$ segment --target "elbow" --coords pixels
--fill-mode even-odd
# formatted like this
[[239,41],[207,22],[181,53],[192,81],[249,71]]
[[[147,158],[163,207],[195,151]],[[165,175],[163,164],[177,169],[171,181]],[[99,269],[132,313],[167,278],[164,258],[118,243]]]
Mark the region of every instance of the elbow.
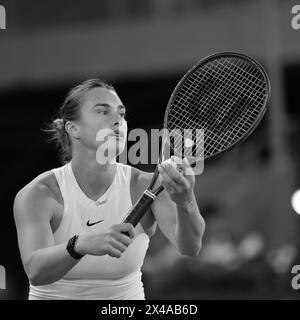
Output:
[[31,285],[36,286],[40,286],[50,284],[56,281],[51,281],[48,277],[48,279],[37,273],[35,273],[33,272],[28,274],[28,278]]
[[[203,219],[202,217],[201,222],[201,227],[197,230],[197,234],[194,238],[190,240],[190,244],[189,246],[186,242],[184,246],[180,246],[180,244],[178,247],[180,254],[192,258],[194,258],[198,256],[202,248],[202,240],[205,230],[205,223]],[[182,245],[184,244],[182,243],[181,243]]]
[[37,274],[39,273],[33,270],[30,270],[27,274],[30,284],[34,286],[39,286],[44,285],[44,284],[39,274]]
[[39,277],[29,276],[28,277],[29,281],[31,285],[36,286],[40,286],[44,284],[37,278]]
[[198,247],[197,246],[195,250],[191,252],[189,256],[192,258],[194,258],[198,256],[202,248],[202,242]]
[[182,249],[181,248],[180,253],[183,255],[187,257],[194,258],[198,256],[200,252],[202,247],[202,243],[201,243],[196,246],[191,248]]
[[24,264],[24,268],[29,281],[31,285],[36,286],[42,285],[40,278],[39,272],[34,259],[34,255],[32,255]]
[[32,262],[28,264],[26,269],[26,273],[29,281],[31,285],[36,286],[40,286],[52,283],[55,281],[50,281],[49,276],[44,277],[46,276],[45,275],[40,268],[31,261]]
[[35,265],[31,263],[28,267],[27,270],[27,276],[29,281],[31,285],[35,286],[39,286],[44,285],[46,284],[41,273]]

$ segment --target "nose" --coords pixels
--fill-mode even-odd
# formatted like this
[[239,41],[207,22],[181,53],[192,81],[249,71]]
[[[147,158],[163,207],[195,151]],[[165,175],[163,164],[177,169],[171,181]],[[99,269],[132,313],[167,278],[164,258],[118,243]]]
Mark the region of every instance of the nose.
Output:
[[120,116],[118,118],[113,120],[113,126],[115,127],[119,127],[122,119]]
[[114,112],[112,122],[113,126],[119,126],[121,123],[123,119],[120,113],[118,112]]

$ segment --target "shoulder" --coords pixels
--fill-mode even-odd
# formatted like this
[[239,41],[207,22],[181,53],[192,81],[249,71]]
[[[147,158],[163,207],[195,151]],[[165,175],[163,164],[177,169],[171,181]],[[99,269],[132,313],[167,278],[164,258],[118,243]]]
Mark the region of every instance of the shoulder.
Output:
[[22,188],[18,192],[15,197],[14,204],[14,208],[17,208],[21,206],[25,206],[37,204],[37,205],[43,203],[45,206],[52,203],[57,202],[62,203],[62,198],[54,173],[51,171],[46,171],[38,176]]

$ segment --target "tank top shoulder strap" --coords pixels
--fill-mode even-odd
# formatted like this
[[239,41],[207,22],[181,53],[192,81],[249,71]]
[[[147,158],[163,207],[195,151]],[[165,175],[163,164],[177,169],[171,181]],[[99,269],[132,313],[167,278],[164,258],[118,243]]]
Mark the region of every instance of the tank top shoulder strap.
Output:
[[117,173],[119,181],[122,185],[126,184],[124,185],[130,186],[131,174],[131,167],[128,165],[126,165],[121,163],[117,163]]
[[70,164],[65,164],[67,165],[61,166],[62,167],[52,169],[51,172],[53,172],[55,176],[62,195],[63,199],[66,199],[67,198],[68,190],[68,185],[67,170],[67,166]]

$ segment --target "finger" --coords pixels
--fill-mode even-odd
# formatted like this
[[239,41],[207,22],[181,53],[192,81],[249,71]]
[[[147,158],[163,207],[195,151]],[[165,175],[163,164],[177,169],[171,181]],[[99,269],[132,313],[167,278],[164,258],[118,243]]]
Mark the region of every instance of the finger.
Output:
[[127,246],[126,246],[121,242],[116,239],[112,239],[110,242],[112,247],[114,248],[120,251],[120,252],[124,252],[127,248]]
[[131,239],[135,237],[136,235],[136,231],[134,227],[131,223],[126,223],[128,224],[127,231],[127,237],[128,235]]
[[188,160],[186,159],[188,158],[184,158],[183,161],[182,165],[183,173],[184,176],[193,176],[195,175],[194,171],[191,166]]
[[136,235],[136,231],[134,227],[132,226],[131,230],[130,228],[129,230],[127,235],[128,235],[130,239],[133,239]]
[[114,229],[117,231],[122,232],[127,232],[131,230],[134,231],[134,226],[130,223],[127,222],[125,223],[126,222],[114,225]]
[[111,245],[108,251],[108,255],[115,258],[120,258],[122,256],[122,252],[112,246]]
[[162,183],[163,188],[171,195],[173,194],[177,194],[178,192],[173,188],[169,185]]
[[135,237],[136,235],[136,231],[134,227],[131,223],[120,223],[122,224],[115,225],[115,231],[120,232],[131,239]]
[[124,244],[125,246],[129,246],[132,241],[131,237],[125,233],[116,233],[116,239],[120,242]]
[[160,172],[161,178],[161,183],[164,187],[168,187],[178,191],[180,191],[176,189],[178,189],[178,187],[175,182],[174,182],[166,172],[166,171],[163,170],[163,167]]
[[170,183],[166,183],[166,182],[167,181],[163,180],[162,179],[161,184],[164,188],[169,194],[170,195],[175,194],[177,194],[181,191],[177,188],[179,187],[174,186]]
[[164,168],[166,168],[166,171],[169,177],[177,183],[179,184],[186,185],[186,182],[182,174],[178,171],[177,167],[175,170],[172,166],[168,165]]
[[183,159],[174,155],[175,156],[171,156],[172,161],[178,166],[179,166],[183,164]]
[[182,166],[183,160],[180,158],[176,156],[171,156],[171,158],[167,160],[164,161],[163,164],[169,164],[175,169],[180,172]]
[[162,164],[163,173],[164,171],[172,181],[184,187],[188,188],[189,186],[188,182],[185,179],[181,173],[179,173],[177,169],[176,169],[171,165],[167,163],[168,164]]

